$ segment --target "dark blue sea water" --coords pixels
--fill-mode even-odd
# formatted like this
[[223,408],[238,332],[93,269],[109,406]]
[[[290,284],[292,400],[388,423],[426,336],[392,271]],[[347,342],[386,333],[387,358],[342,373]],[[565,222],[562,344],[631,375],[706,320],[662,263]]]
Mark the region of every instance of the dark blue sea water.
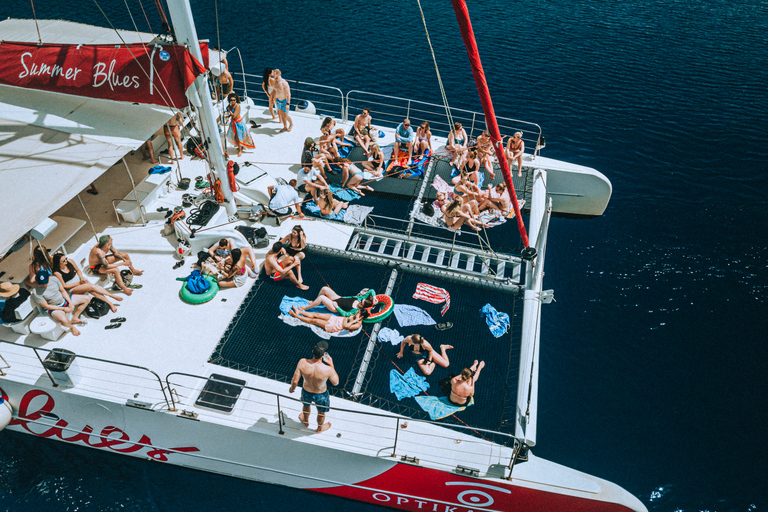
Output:
[[[544,154],[597,168],[611,179],[615,193],[604,217],[592,220],[555,219],[551,224],[545,286],[554,288],[557,302],[544,308],[537,455],[616,482],[638,496],[652,511],[768,511],[768,386],[766,382],[768,315],[768,199],[768,3],[760,0],[650,0],[558,2],[484,0],[469,5],[497,113],[542,124],[549,142]],[[222,46],[240,46],[248,68],[279,67],[288,78],[439,102],[439,95],[416,2],[322,2],[308,1],[219,2]],[[134,510],[158,511],[272,509],[379,510],[369,506],[123,458],[4,432],[0,437],[0,509],[9,511]],[[480,109],[454,16],[449,1],[422,1],[451,106]],[[93,2],[35,1],[37,16],[106,25]],[[217,40],[213,0],[193,2],[201,36]],[[117,27],[132,28],[122,0],[98,0]],[[4,1],[0,16],[31,17],[30,4]],[[150,18],[157,20],[152,2],[146,2]],[[132,0],[134,15],[143,18]]]

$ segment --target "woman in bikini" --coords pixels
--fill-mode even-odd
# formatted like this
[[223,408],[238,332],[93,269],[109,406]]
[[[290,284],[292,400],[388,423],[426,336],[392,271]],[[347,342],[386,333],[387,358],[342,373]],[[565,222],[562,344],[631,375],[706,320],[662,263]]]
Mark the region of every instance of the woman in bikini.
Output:
[[456,197],[456,198],[443,208],[443,219],[448,229],[457,230],[465,223],[475,231],[479,230],[469,205],[465,204],[461,196]]
[[250,277],[255,277],[255,271],[257,267],[255,254],[252,247],[248,246],[243,246],[242,248],[238,248],[236,241],[232,238],[222,238],[221,240],[209,248],[207,252],[217,264],[221,264],[230,254],[235,249],[239,249],[243,255],[246,256],[246,263],[250,262]]
[[455,405],[464,406],[468,404],[469,400],[475,394],[475,384],[479,378],[480,372],[485,366],[484,361],[479,363],[476,359],[470,368],[463,369],[460,375],[456,376],[451,379],[451,390],[448,396],[449,401]]
[[230,253],[228,257],[223,261],[223,272],[224,278],[218,281],[219,286],[223,288],[232,287],[240,287],[246,284],[247,278],[246,258],[240,249],[235,248]]
[[384,171],[384,165],[385,159],[382,151],[378,144],[373,143],[370,147],[370,160],[362,163],[362,165],[368,172],[372,173],[374,177],[378,178],[382,176]]
[[297,224],[292,229],[290,233],[281,239],[281,242],[286,252],[289,256],[303,258],[305,255],[304,251],[307,245],[306,239],[306,235],[301,225]]
[[414,150],[415,156],[414,161],[422,157],[427,149],[428,149],[431,156],[433,153],[431,142],[432,135],[430,129],[429,123],[425,120],[418,128],[416,134],[416,140]]
[[343,208],[348,208],[349,204],[348,202],[342,202],[336,199],[330,189],[327,189],[324,194],[319,194],[315,201],[320,210],[321,216],[327,216],[333,213],[338,214]]
[[311,309],[322,304],[330,311],[335,313],[340,309],[344,311],[352,311],[356,309],[366,309],[374,306],[374,301],[372,297],[368,297],[359,302],[356,297],[342,297],[328,286],[323,286],[316,299],[305,306],[295,308],[300,311]]
[[491,137],[488,130],[486,128],[477,139],[477,152],[480,162],[484,165],[490,176],[491,180],[495,180],[495,175],[493,167],[493,157],[494,151]]
[[525,149],[524,141],[522,139],[522,132],[516,132],[508,141],[505,153],[510,169],[512,166],[513,162],[517,162],[518,166],[518,177],[522,177],[522,162]]
[[333,129],[335,126],[335,122],[331,117],[326,117],[321,126],[321,135],[318,140],[317,145],[320,154],[324,156],[327,161],[331,161],[333,159],[338,157],[338,150],[336,147],[336,138]]
[[271,94],[274,88],[274,82],[273,69],[268,67],[264,69],[262,81],[262,88],[268,98],[270,116],[271,114],[273,121],[277,117],[274,112],[274,102]]
[[480,211],[492,208],[499,210],[503,216],[508,216],[511,210],[509,196],[506,192],[506,184],[502,182],[493,187],[489,183],[487,192],[482,192],[482,201],[478,204]]
[[74,294],[90,294],[106,302],[113,313],[117,311],[116,307],[109,299],[109,297],[118,301],[123,301],[122,297],[112,294],[101,286],[93,284],[85,279],[79,267],[65,255],[60,253],[55,253],[53,259],[53,274],[62,284],[64,288],[70,296]]
[[477,207],[477,202],[481,196],[481,192],[477,185],[471,181],[471,178],[465,167],[460,173],[459,175],[452,179],[454,186],[455,193],[463,197],[465,205],[469,205],[473,213],[479,214],[479,210]]
[[468,137],[460,122],[456,122],[448,137],[448,142],[445,148],[452,154],[452,158],[450,165],[458,168],[462,168],[466,154]]
[[453,348],[453,346],[444,344],[440,345],[440,353],[437,353],[428,341],[418,334],[412,334],[404,339],[401,343],[399,352],[397,357],[402,359],[406,346],[410,349],[410,353],[417,359],[417,364],[424,375],[430,375],[434,370],[437,365],[447,368],[450,363],[446,351]]
[[361,189],[365,189],[371,191],[375,190],[371,187],[366,185],[360,185],[363,178],[363,171],[345,158],[337,158],[332,161],[342,167],[342,187],[358,192],[361,196],[365,196]]
[[242,156],[243,148],[255,148],[250,132],[241,116],[240,98],[236,93],[231,93],[228,98],[227,116],[230,122],[230,126],[227,132],[227,138],[238,150],[237,157]]
[[353,315],[346,317],[323,313],[313,313],[299,310],[294,307],[290,310],[289,314],[305,323],[322,327],[327,333],[338,333],[344,330],[352,332],[362,327],[363,320],[369,316],[368,311],[363,308]]

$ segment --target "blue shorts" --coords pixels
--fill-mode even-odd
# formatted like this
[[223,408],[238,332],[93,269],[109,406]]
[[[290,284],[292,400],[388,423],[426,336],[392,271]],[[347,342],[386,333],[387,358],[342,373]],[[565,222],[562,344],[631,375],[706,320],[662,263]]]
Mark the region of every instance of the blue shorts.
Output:
[[275,102],[275,106],[276,106],[278,111],[281,111],[286,113],[288,112],[287,105],[287,99],[281,100],[276,98]]
[[[56,306],[61,307],[67,307],[69,304],[68,300],[63,303]],[[47,314],[52,317],[53,312],[55,311],[51,310],[46,310]]]
[[328,390],[323,393],[318,394],[314,393],[309,393],[302,388],[301,397],[301,402],[307,406],[313,403],[315,404],[319,413],[325,413],[329,411],[330,407],[330,396]]

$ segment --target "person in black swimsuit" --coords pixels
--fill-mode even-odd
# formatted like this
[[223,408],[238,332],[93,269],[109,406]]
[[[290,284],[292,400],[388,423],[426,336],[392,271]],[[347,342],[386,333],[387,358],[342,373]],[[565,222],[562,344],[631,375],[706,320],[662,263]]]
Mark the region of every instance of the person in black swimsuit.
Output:
[[96,284],[91,283],[85,279],[79,267],[65,255],[61,253],[56,253],[53,257],[53,275],[59,279],[67,293],[71,295],[76,294],[80,295],[89,294],[106,302],[113,313],[117,311],[116,306],[108,299],[110,298],[121,302],[123,298],[110,292],[101,286]]
[[409,347],[412,355],[417,359],[417,364],[425,375],[430,375],[434,370],[437,365],[447,368],[450,362],[446,351],[453,348],[453,346],[444,344],[440,345],[440,353],[437,352],[428,341],[418,334],[413,334],[404,338],[401,343],[399,352],[397,355],[398,359],[403,357],[405,346]]
[[364,309],[372,307],[374,303],[373,298],[369,297],[360,302],[354,297],[342,297],[326,285],[320,291],[318,297],[307,305],[296,309],[303,310],[307,310],[322,304],[332,313],[336,313],[338,308],[345,311],[351,311],[354,309]]

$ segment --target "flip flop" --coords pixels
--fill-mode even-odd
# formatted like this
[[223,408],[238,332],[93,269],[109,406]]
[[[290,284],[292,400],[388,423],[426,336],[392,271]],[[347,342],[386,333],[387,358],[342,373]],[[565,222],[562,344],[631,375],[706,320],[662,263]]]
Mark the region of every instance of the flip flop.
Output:
[[139,289],[143,287],[143,285],[141,284],[133,284],[126,286],[130,289]]
[[123,324],[121,323],[112,323],[104,327],[104,329],[114,329],[118,328]]
[[445,323],[440,323],[435,325],[435,327],[438,331],[442,331],[447,330],[453,327],[453,323],[451,322],[443,322]]
[[126,318],[122,317],[115,317],[117,318],[109,319],[110,323],[119,323],[126,322]]

